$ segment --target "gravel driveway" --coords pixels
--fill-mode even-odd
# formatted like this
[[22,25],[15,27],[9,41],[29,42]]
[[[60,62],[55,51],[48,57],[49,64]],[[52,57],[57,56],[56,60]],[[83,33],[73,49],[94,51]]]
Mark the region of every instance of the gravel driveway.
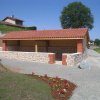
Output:
[[41,75],[48,74],[48,75],[53,77],[54,76],[60,76],[58,77],[63,78],[69,80],[74,83],[77,84],[78,88],[77,87],[73,94],[71,98],[69,99],[72,100],[100,100],[100,54],[99,54],[92,50],[88,50],[88,55],[87,62],[91,64],[91,68],[89,69],[80,69],[76,67],[78,66],[70,67],[59,65],[54,65],[39,63],[27,62],[23,61],[13,60],[2,58],[0,59],[2,59],[1,63],[8,68],[14,71],[22,73],[26,73],[28,74],[34,72],[37,74]]

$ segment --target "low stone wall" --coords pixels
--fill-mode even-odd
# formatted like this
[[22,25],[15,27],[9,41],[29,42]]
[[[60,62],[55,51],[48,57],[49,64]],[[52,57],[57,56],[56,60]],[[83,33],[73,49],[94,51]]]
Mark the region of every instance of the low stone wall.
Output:
[[49,61],[53,59],[49,58],[50,54],[51,56],[54,55],[52,56],[56,55],[53,53],[49,53],[35,52],[23,52],[9,51],[0,51],[0,56],[3,57],[11,59],[16,59],[24,61],[38,62],[44,63],[48,63],[52,61]]
[[[55,59],[55,53],[50,53],[36,52],[24,52],[10,51],[0,51],[0,57],[3,58],[1,57],[11,59],[15,59],[23,61],[37,62],[44,63],[54,64],[56,61],[55,62],[56,57]],[[63,53],[62,56],[62,64],[65,65],[70,66],[74,66],[80,62],[84,59],[84,54],[80,53]]]
[[62,64],[65,65],[70,66],[74,66],[83,60],[83,54],[81,53],[73,53],[71,54],[63,53],[62,58]]

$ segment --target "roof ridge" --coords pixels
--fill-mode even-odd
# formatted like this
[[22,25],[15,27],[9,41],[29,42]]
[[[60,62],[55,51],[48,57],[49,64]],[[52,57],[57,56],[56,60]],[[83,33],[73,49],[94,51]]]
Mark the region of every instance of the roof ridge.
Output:
[[22,20],[14,17],[8,16],[6,17],[1,21],[3,21],[8,18],[14,20],[24,21]]
[[[88,28],[70,28],[72,29],[69,28],[67,29],[55,29],[51,30],[53,29],[47,30],[28,30],[16,31],[12,31],[15,32],[31,32],[31,31],[33,32],[38,31],[36,32],[43,31],[61,31],[66,30],[64,31],[69,30],[81,30],[79,29],[86,30],[84,29],[88,30]],[[8,32],[11,33],[13,32]]]

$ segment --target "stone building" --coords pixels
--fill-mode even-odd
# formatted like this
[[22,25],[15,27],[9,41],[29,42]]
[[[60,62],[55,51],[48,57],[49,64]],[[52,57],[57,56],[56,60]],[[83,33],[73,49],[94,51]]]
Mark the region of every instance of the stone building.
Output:
[[65,54],[75,54],[79,53],[83,54],[85,53],[87,48],[88,48],[89,36],[88,29],[86,28],[77,28],[75,29],[70,29],[54,30],[36,30],[26,31],[10,32],[8,33],[2,38],[3,42],[3,50],[6,51],[13,51],[28,52],[51,53],[55,54],[53,55],[52,55],[50,59],[53,59],[54,63],[56,61],[62,61],[62,64],[66,64],[67,55]]

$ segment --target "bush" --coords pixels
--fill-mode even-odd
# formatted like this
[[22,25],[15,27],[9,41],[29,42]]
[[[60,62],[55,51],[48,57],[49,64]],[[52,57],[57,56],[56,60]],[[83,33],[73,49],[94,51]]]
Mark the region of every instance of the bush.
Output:
[[100,46],[100,39],[95,39],[94,43],[96,44],[94,45]]

